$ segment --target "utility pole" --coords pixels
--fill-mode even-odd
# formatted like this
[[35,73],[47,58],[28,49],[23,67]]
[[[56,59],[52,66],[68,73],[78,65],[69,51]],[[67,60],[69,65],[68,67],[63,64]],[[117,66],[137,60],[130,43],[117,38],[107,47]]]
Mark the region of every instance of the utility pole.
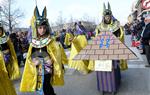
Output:
[[0,5],[0,20],[2,23],[2,7]]
[[12,21],[11,8],[11,2],[13,1],[9,0],[8,1],[9,7],[8,5],[9,10],[8,15],[9,13],[9,32],[12,33],[12,22],[10,21]]

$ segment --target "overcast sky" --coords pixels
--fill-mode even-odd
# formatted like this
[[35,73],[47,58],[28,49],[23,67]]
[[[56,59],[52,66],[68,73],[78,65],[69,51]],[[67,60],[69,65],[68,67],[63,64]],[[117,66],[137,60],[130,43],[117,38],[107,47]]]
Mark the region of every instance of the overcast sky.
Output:
[[[101,21],[101,19],[103,8],[103,3],[105,2],[107,6],[107,2],[109,1],[111,6],[112,11],[115,18],[116,18],[123,24],[127,22],[127,16],[131,13],[131,9],[132,3],[136,0],[37,0],[37,4],[40,12],[41,14],[44,7],[45,5],[47,8],[47,14],[48,14],[47,18],[48,18],[50,23],[54,23],[57,19],[61,11],[62,15],[62,16],[66,21],[67,22],[71,17],[71,16],[76,20],[80,20],[86,18],[85,16],[87,15],[91,20],[95,20],[97,24]],[[21,20],[21,26],[24,27],[28,27],[30,24],[30,20],[33,14],[34,9],[36,4],[35,1],[36,0],[16,0],[15,7],[20,8],[25,13],[25,17]],[[1,0],[0,0],[1,3],[3,1]]]

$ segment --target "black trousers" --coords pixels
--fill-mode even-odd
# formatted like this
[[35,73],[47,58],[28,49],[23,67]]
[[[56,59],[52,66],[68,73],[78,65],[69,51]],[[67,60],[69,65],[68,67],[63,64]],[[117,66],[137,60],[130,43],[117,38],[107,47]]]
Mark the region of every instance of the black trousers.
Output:
[[145,45],[145,52],[147,59],[149,66],[150,64],[150,45]]
[[43,87],[44,95],[55,95],[54,90],[51,84],[50,85],[51,74],[45,74],[44,76],[44,80]]

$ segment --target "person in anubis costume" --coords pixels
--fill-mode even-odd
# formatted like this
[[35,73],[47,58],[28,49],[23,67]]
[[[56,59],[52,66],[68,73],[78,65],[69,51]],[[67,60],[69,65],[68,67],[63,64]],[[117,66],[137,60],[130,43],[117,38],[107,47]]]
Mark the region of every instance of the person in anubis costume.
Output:
[[[123,27],[120,26],[120,22],[116,19],[114,17],[111,10],[110,4],[108,2],[108,8],[107,10],[105,5],[104,3],[103,17],[102,22],[97,26],[95,32],[96,30],[96,35],[97,35],[101,32],[109,31],[113,32],[114,35],[119,38],[120,41],[124,43],[124,34]],[[120,66],[121,70],[125,70],[129,67],[127,67],[127,62],[124,60],[120,60]]]
[[[127,64],[125,60],[112,60],[112,64],[114,69],[111,73],[107,72],[101,72],[97,71],[97,80],[98,90],[102,91],[103,92],[114,92],[112,93],[116,92],[120,84],[121,78],[120,68],[122,70],[126,70],[127,68]],[[124,33],[122,27],[120,25],[119,21],[113,17],[110,5],[108,2],[108,6],[107,10],[105,5],[104,3],[103,17],[102,22],[97,26],[95,32],[96,30],[96,35],[97,35],[101,32],[112,32],[115,36],[119,38],[120,41],[124,42]],[[103,85],[101,84],[105,81],[107,85]],[[115,78],[115,83],[113,80],[114,76]],[[111,89],[109,89],[107,88],[111,87]],[[108,77],[109,75],[109,79]]]
[[[56,95],[52,86],[53,85],[62,85],[64,84],[63,75],[64,71],[63,68],[63,64],[66,64],[67,62],[67,58],[65,54],[64,50],[61,45],[60,45],[53,40],[50,36],[51,29],[50,28],[48,21],[49,20],[45,17],[47,16],[46,6],[43,11],[42,16],[40,16],[37,6],[36,7],[34,11],[34,16],[32,19],[32,25],[31,25],[33,30],[32,33],[32,38],[31,43],[29,47],[26,59],[24,73],[23,71],[23,76],[21,82],[20,91],[25,92],[34,92],[39,93],[37,92],[41,91],[43,92],[39,95]],[[42,60],[41,62],[41,58],[43,58]]]
[[[76,32],[74,36],[74,38],[73,36],[70,40],[71,44],[70,56],[68,62],[68,66],[71,68],[73,68],[79,71],[81,72],[79,73],[85,74],[83,75],[91,73],[91,70],[88,68],[89,64],[93,64],[94,62],[91,60],[73,60],[74,57],[84,48],[85,48],[88,43],[88,42],[85,35],[83,34],[85,33],[83,33],[78,30],[76,30],[76,27],[74,32]],[[77,23],[75,23],[75,28],[77,25]]]
[[16,95],[15,88],[14,89],[13,85],[11,81],[12,80],[18,79],[20,77],[20,73],[18,64],[16,55],[14,49],[14,47],[8,35],[5,34],[5,31],[1,23],[0,24],[0,95]]

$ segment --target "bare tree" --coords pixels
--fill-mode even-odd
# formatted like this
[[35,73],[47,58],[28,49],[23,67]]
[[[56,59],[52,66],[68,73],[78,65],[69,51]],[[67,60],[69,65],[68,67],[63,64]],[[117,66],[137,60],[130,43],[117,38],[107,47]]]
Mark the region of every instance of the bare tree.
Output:
[[70,15],[69,23],[73,23],[74,21],[73,17],[74,16]]
[[2,10],[2,14],[4,25],[6,25],[9,29],[9,30],[11,33],[13,29],[18,23],[19,25],[19,21],[18,20],[24,16],[24,13],[22,12],[21,11],[18,7],[17,9],[15,5],[15,0],[4,0],[2,3],[2,7],[1,5]]
[[85,23],[83,23],[86,29],[86,30],[90,31],[94,31],[96,26],[95,18],[90,16],[86,13],[82,16],[81,22],[82,21],[83,22]]
[[86,13],[84,13],[82,17],[82,20],[85,21],[90,21],[90,16]]
[[61,11],[60,10],[59,15],[57,18],[57,21],[55,22],[57,27],[58,26],[61,28],[63,28],[64,22],[65,24],[65,19],[64,19]]

